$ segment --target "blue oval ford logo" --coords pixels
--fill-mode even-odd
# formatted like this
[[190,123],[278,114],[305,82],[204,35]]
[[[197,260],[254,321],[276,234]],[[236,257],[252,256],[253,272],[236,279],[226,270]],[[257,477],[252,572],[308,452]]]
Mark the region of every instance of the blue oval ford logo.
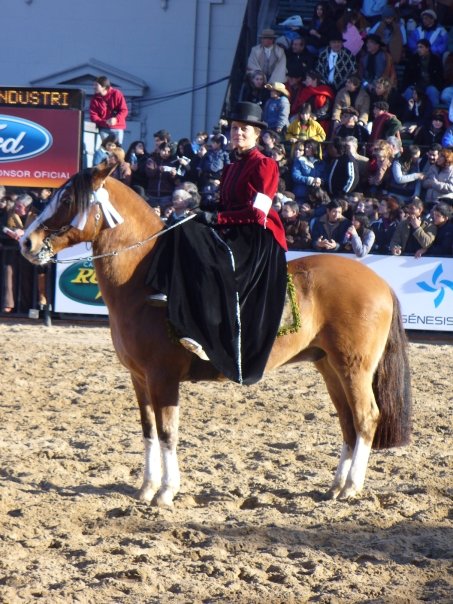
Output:
[[40,125],[25,119],[13,117],[5,115],[0,115],[0,162],[17,161],[32,158],[45,152],[51,145],[53,140],[51,135],[48,131]]

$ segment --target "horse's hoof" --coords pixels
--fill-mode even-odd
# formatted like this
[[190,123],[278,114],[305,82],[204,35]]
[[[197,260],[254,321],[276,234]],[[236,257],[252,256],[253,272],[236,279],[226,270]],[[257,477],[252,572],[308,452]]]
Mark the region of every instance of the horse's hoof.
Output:
[[172,508],[173,504],[174,493],[172,489],[168,488],[164,488],[159,490],[156,495],[153,503],[159,507],[163,507]]
[[150,484],[144,483],[140,489],[136,492],[136,498],[140,501],[147,503],[151,503],[153,500],[159,488],[160,487]]
[[340,500],[350,500],[356,498],[360,495],[360,490],[353,486],[347,486],[342,489],[337,498]]
[[323,498],[323,499],[328,500],[336,500],[341,492],[341,488],[337,487],[331,487],[325,494]]

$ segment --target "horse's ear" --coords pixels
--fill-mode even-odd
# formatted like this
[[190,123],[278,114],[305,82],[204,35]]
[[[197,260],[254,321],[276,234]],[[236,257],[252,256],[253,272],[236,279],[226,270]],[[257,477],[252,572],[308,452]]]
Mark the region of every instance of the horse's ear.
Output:
[[114,171],[118,164],[110,165],[106,162],[108,161],[103,161],[92,168],[93,172],[92,178],[93,188],[96,190],[109,175]]

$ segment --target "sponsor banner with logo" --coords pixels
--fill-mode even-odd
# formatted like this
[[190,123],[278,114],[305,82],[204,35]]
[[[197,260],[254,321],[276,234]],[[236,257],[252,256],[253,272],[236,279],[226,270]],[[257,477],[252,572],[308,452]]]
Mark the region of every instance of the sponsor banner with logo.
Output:
[[[56,281],[54,311],[62,313],[103,315],[107,315],[108,311],[100,293],[93,263],[90,259],[82,260],[80,258],[88,258],[92,252],[91,246],[87,244],[80,244],[70,248],[63,250],[58,254],[57,258],[65,263],[56,265]],[[72,263],[66,263],[69,259],[77,259]]]
[[80,169],[82,122],[82,112],[75,109],[56,109],[0,106],[0,184],[5,186],[26,187],[45,187],[56,188],[62,185],[66,180]]
[[[345,257],[364,263],[385,279],[394,290],[401,303],[404,325],[406,329],[415,330],[440,331],[453,331],[453,258],[424,257],[417,259],[411,256],[384,256],[370,255],[362,259],[355,258],[348,254],[339,254]],[[289,260],[311,254],[302,252],[288,252],[287,256]]]
[[[369,255],[361,260],[347,254],[339,254],[345,257],[366,264],[388,282],[395,291],[401,303],[405,329],[435,331],[453,331],[453,258],[424,257],[418,260],[412,257],[380,256]],[[90,260],[77,260],[71,264],[57,264],[55,311],[63,313],[88,314],[109,314],[100,294],[93,265]],[[58,253],[58,260],[86,257],[90,256],[91,250],[85,243]],[[304,252],[288,252],[287,256],[288,260],[310,255]]]

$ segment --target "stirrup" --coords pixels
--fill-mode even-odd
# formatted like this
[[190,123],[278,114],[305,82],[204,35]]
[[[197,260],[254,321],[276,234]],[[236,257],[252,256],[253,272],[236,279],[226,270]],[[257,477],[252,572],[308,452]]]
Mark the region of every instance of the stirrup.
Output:
[[158,307],[162,307],[167,306],[168,300],[166,295],[162,293],[157,293],[155,294],[151,294],[146,297],[146,301],[152,306]]
[[182,346],[191,352],[195,354],[201,359],[205,361],[209,361],[209,358],[204,350],[200,344],[191,338],[183,337],[179,341]]

